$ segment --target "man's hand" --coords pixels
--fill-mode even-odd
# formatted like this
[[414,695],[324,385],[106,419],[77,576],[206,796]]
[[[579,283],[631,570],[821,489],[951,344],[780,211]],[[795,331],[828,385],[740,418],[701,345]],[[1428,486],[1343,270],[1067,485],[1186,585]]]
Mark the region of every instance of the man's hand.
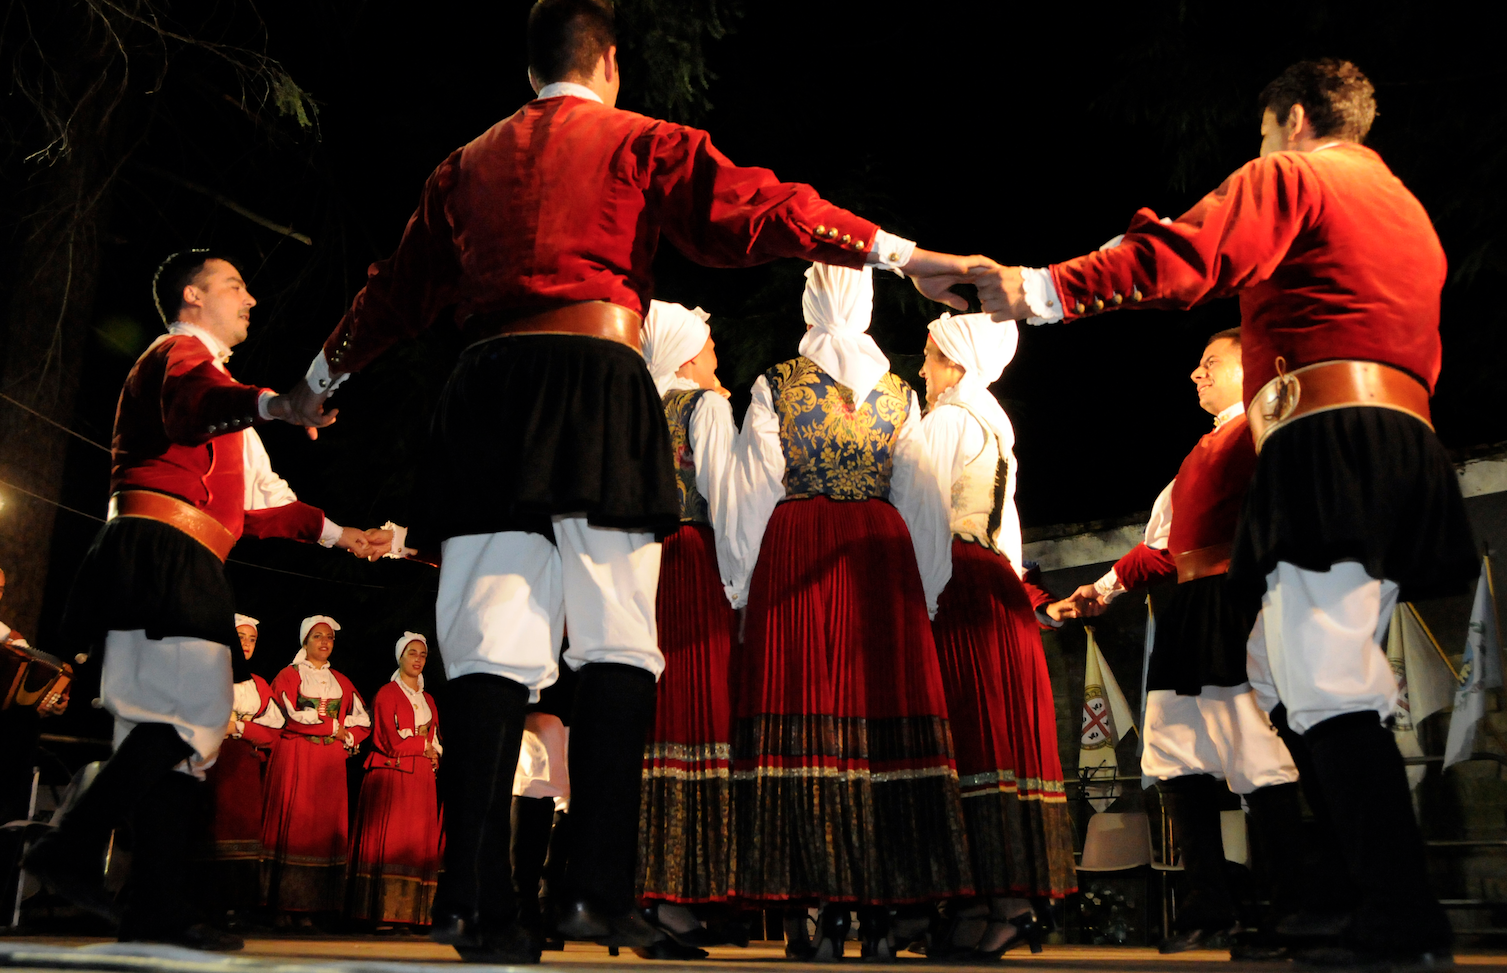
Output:
[[70,699],[68,691],[57,694],[50,695],[43,706],[39,710],[40,717],[61,716],[66,712]]
[[337,548],[350,551],[354,556],[362,558],[369,558],[373,547],[367,538],[367,532],[349,527],[343,527],[340,538],[333,544]]
[[363,535],[370,551],[364,556],[371,562],[375,562],[391,551],[394,535],[393,530],[380,528],[372,528],[365,531]]
[[1077,607],[1077,603],[1071,598],[1066,598],[1048,605],[1043,609],[1053,621],[1061,621],[1080,617]]
[[998,266],[994,261],[981,255],[963,256],[933,252],[917,247],[911,258],[901,269],[912,281],[917,290],[926,297],[960,311],[967,311],[967,301],[961,296],[949,290],[954,284],[973,283],[971,276],[974,271],[980,271]]
[[1080,617],[1096,617],[1108,611],[1109,603],[1098,591],[1093,584],[1080,586],[1068,599],[1073,601]]
[[306,427],[310,439],[317,439],[317,430],[334,423],[339,409],[325,411],[324,404],[330,393],[315,393],[305,380],[299,380],[289,392],[275,397],[268,402],[268,412],[275,418],[294,424]]
[[977,289],[982,309],[992,314],[997,321],[1012,320],[1023,321],[1033,314],[1025,299],[1021,268],[1001,266],[990,261],[988,266],[980,264],[971,268],[965,282],[974,284]]

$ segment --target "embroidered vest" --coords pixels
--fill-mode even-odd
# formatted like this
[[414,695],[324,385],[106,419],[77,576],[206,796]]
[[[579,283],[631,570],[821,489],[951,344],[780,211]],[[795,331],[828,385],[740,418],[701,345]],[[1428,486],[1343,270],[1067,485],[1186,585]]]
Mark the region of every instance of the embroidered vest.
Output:
[[708,503],[697,488],[694,455],[689,436],[689,424],[693,411],[707,389],[672,390],[664,396],[663,402],[670,431],[674,465],[682,523],[710,524]]
[[1004,494],[1008,478],[1010,457],[1001,447],[1000,441],[987,424],[966,406],[954,403],[954,407],[961,408],[978,422],[983,431],[985,442],[977,454],[965,462],[962,474],[952,483],[950,529],[953,535],[1000,553],[995,538],[1001,525]]
[[892,373],[887,373],[864,401],[855,405],[851,390],[837,382],[811,361],[802,357],[778,364],[764,374],[780,424],[780,442],[786,462],[784,481],[787,498],[829,497],[843,500],[888,499],[892,470],[894,441],[908,414],[911,396],[909,385]]

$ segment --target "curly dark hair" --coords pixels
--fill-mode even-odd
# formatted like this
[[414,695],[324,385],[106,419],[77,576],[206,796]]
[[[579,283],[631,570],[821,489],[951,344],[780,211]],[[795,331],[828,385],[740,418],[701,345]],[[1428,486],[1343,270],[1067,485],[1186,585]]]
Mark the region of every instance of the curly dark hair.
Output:
[[1374,88],[1369,79],[1352,62],[1331,58],[1315,61],[1301,61],[1291,66],[1265,87],[1258,100],[1261,112],[1272,111],[1278,124],[1286,124],[1292,107],[1301,104],[1317,138],[1336,138],[1359,143],[1365,140],[1377,113]]
[[608,48],[617,44],[614,8],[609,0],[538,0],[529,12],[527,35],[529,65],[538,81],[546,84],[561,80],[573,74],[590,77],[598,60]]
[[198,281],[206,263],[212,260],[224,260],[245,276],[239,260],[228,254],[214,249],[191,249],[172,254],[161,263],[154,274],[152,285],[154,302],[165,327],[173,323],[182,307],[184,289]]

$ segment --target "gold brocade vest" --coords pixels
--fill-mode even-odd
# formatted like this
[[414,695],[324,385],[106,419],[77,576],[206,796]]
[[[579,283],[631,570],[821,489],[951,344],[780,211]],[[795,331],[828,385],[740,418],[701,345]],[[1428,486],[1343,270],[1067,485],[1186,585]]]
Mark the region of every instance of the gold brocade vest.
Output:
[[908,415],[911,398],[910,386],[893,373],[886,373],[864,401],[855,405],[851,391],[803,356],[778,364],[764,374],[780,424],[780,441],[786,464],[784,483],[787,499],[825,496],[840,500],[887,499],[889,495],[895,440]]
[[707,389],[672,390],[662,397],[670,433],[682,523],[711,524],[708,504],[697,488],[694,453],[689,436],[689,424],[693,411]]
[[951,493],[950,531],[953,535],[1000,553],[995,538],[1002,522],[1003,501],[1009,472],[1009,454],[1001,448],[1000,440],[980,417],[966,406],[954,403],[954,407],[962,408],[979,423],[984,435],[984,444],[977,454],[966,461],[961,475],[953,481]]

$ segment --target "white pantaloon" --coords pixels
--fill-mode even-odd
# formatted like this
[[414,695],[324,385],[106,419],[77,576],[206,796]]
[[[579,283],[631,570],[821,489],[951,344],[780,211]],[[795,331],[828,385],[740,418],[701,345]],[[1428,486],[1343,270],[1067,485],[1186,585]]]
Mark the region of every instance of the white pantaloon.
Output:
[[539,691],[557,681],[561,640],[568,631],[570,643],[563,660],[575,670],[588,663],[610,662],[636,666],[659,676],[665,665],[657,643],[655,604],[662,547],[650,533],[591,527],[583,517],[553,517],[554,544],[538,534],[517,531],[453,537],[444,542],[436,610],[439,645],[448,678],[481,673],[504,676],[528,687],[535,702]]
[[1267,591],[1249,643],[1248,674],[1262,707],[1269,712],[1279,701],[1285,704],[1289,725],[1300,734],[1335,716],[1359,712],[1375,712],[1383,721],[1392,715],[1398,695],[1397,681],[1385,654],[1385,637],[1399,591],[1395,583],[1370,577],[1358,562],[1337,562],[1324,572],[1303,569],[1283,561],[1267,576]]
[[133,728],[142,723],[168,723],[195,752],[175,769],[203,778],[205,770],[216,760],[232,711],[233,693],[231,651],[226,645],[198,638],[174,637],[158,640],[147,638],[143,630],[107,632],[100,690],[101,705],[114,717],[114,744],[117,749]]
[[568,762],[569,728],[555,715],[531,711],[527,716],[520,747],[520,755],[512,790],[513,795],[534,798],[553,798],[555,811],[569,810],[570,790]]
[[1200,696],[1182,696],[1171,690],[1153,690],[1147,693],[1142,775],[1161,780],[1195,774],[1206,774],[1225,780],[1233,793],[1245,795],[1261,787],[1297,781],[1298,771],[1265,711],[1260,708],[1254,691],[1248,683],[1233,687],[1204,686]]

